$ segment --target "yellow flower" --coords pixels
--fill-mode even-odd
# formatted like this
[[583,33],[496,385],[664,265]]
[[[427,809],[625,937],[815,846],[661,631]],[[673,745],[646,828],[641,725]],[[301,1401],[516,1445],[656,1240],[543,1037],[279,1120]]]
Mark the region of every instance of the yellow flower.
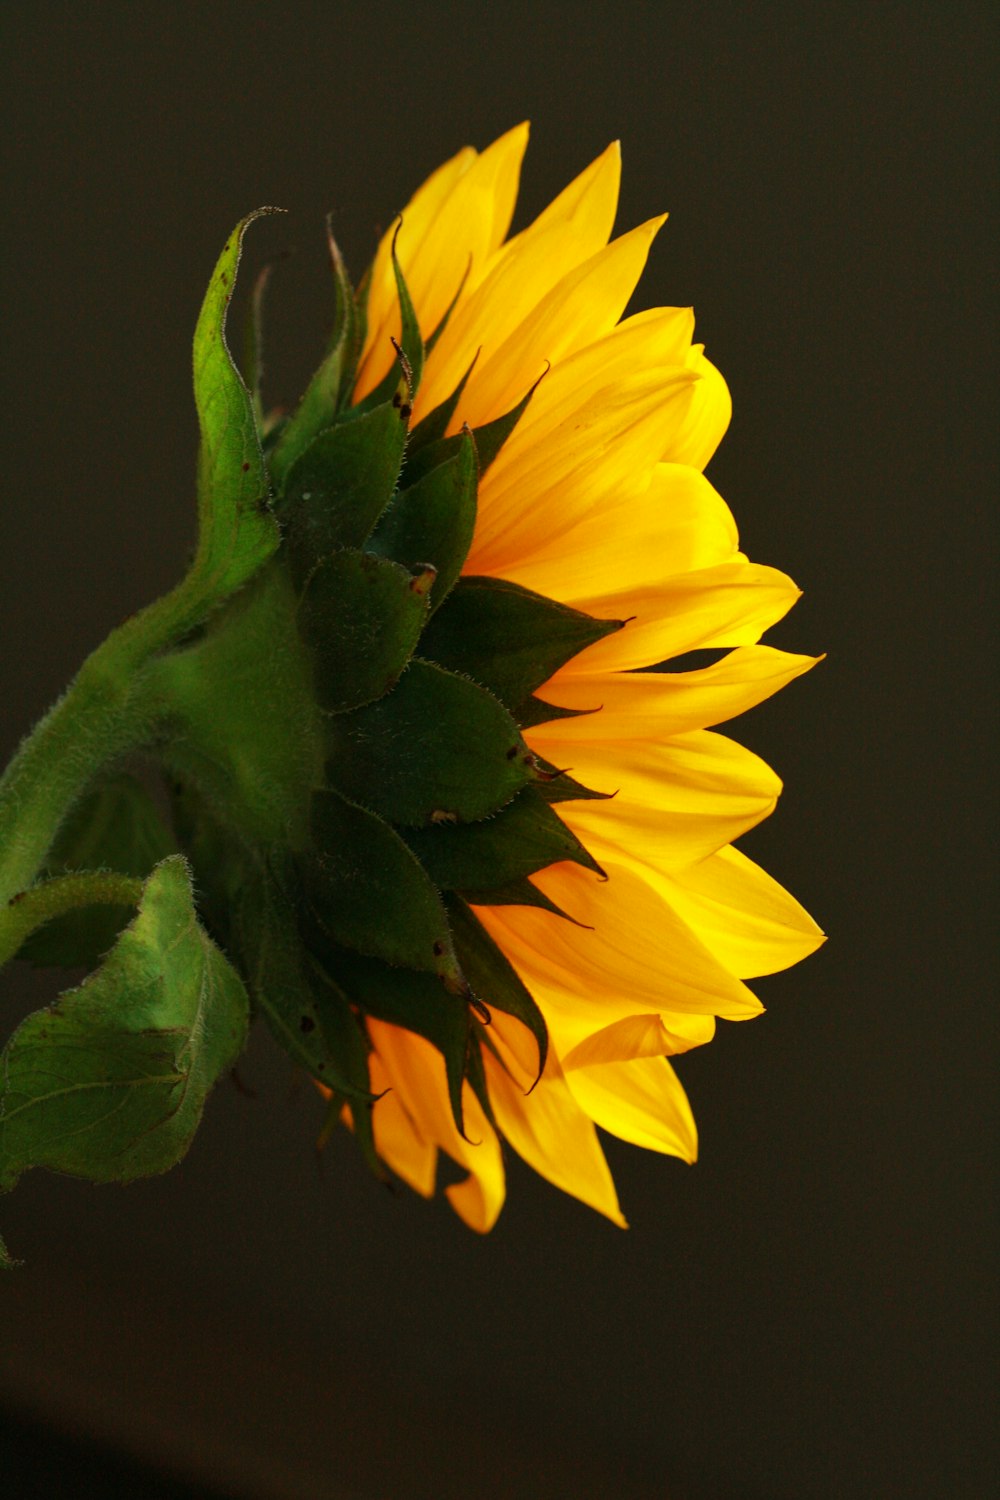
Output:
[[[785,968],[816,949],[823,935],[799,904],[731,843],[773,810],[781,782],[757,756],[710,728],[742,713],[809,668],[815,660],[758,644],[799,595],[790,578],[741,554],[732,514],[702,472],[729,423],[728,387],[693,338],[691,309],[661,308],[623,318],[662,217],[611,240],[619,187],[620,151],[611,145],[527,229],[507,240],[528,131],[522,124],[480,154],[466,147],[431,176],[404,210],[396,248],[425,341],[448,318],[426,361],[413,415],[415,423],[447,399],[476,360],[447,431],[480,427],[510,410],[544,374],[526,412],[481,480],[475,538],[463,572],[507,579],[597,617],[627,621],[626,627],[581,651],[540,690],[546,702],[581,713],[537,725],[524,735],[534,752],[610,798],[559,803],[558,813],[604,868],[606,879],[572,862],[548,867],[533,882],[565,915],[530,906],[476,907],[476,914],[540,1005],[551,1038],[545,1072],[534,1088],[537,1045],[515,1018],[495,1011],[483,1059],[496,1130],[466,1082],[464,1139],[453,1121],[442,1057],[428,1040],[370,1016],[372,1091],[389,1090],[373,1109],[378,1153],[419,1193],[433,1194],[439,1149],[469,1172],[446,1191],[454,1207],[475,1230],[488,1231],[502,1206],[506,1184],[499,1133],[538,1173],[620,1224],[625,1224],[595,1126],[641,1146],[694,1161],[697,1137],[691,1109],[668,1058],[712,1039],[716,1018],[747,1019],[763,1009],[743,980]],[[353,398],[361,400],[390,370],[401,328],[389,232],[376,254],[369,287],[368,328]],[[685,671],[639,671],[706,647],[728,652],[713,665]]]

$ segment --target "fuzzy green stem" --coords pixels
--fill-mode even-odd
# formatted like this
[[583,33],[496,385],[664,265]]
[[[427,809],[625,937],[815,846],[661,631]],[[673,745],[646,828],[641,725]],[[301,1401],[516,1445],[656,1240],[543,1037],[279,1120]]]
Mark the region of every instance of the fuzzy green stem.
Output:
[[37,884],[0,909],[0,966],[16,954],[30,934],[53,918],[75,909],[95,905],[129,906],[138,904],[144,884],[141,879],[112,872],[82,871],[69,873]]
[[0,781],[0,907],[32,885],[65,818],[97,773],[127,752],[155,739],[158,727],[157,703],[137,690],[142,682],[144,666],[155,654],[184,636],[206,613],[202,585],[190,575],[178,587],[122,624],[91,654],[68,689],[22,743]]

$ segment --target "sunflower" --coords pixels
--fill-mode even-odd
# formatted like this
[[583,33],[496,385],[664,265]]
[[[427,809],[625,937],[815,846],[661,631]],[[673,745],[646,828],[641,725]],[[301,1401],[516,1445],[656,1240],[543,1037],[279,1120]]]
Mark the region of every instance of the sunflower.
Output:
[[[716,1018],[747,1020],[763,1008],[744,980],[786,968],[817,948],[823,935],[801,906],[732,842],[774,810],[781,782],[759,757],[711,728],[741,714],[811,667],[815,659],[758,644],[799,595],[790,578],[743,555],[730,509],[702,473],[730,421],[727,385],[694,339],[691,309],[666,307],[623,317],[663,217],[611,239],[621,174],[619,145],[611,145],[524,230],[508,238],[528,131],[522,124],[479,153],[466,147],[430,176],[380,243],[369,278],[367,330],[352,399],[359,403],[388,378],[404,335],[394,252],[428,350],[413,407],[414,424],[453,403],[445,435],[489,428],[534,389],[530,402],[479,481],[477,523],[462,573],[469,595],[503,581],[617,626],[570,657],[542,686],[524,738],[541,764],[565,769],[591,794],[557,802],[558,817],[593,860],[562,860],[536,872],[519,899],[470,907],[541,1010],[548,1039],[541,1076],[537,1040],[518,1018],[495,1009],[482,1055],[485,1089],[464,1081],[464,1131],[456,1123],[443,1056],[429,1039],[389,1020],[367,1017],[376,1152],[419,1194],[433,1194],[441,1150],[469,1174],[444,1191],[467,1225],[488,1232],[504,1201],[503,1139],[543,1177],[620,1224],[625,1223],[596,1127],[642,1147],[693,1161],[698,1147],[694,1118],[669,1058],[712,1039]],[[719,659],[693,670],[671,670],[671,659],[709,649]]]

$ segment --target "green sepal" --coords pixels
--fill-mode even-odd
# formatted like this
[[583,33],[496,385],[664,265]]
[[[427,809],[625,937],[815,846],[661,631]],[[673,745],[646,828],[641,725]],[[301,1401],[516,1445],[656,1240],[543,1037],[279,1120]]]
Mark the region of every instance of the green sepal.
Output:
[[121,935],[102,967],[78,989],[64,993],[53,1005],[28,1017],[12,1035],[0,1060],[0,1190],[10,1189],[25,1170],[40,1166],[97,1181],[128,1181],[166,1171],[185,1155],[198,1125],[207,1095],[219,1077],[231,1068],[245,1043],[248,999],[239,976],[197,923],[187,865],[179,855],[160,863],[146,883],[137,917]]
[[280,531],[269,506],[269,485],[252,397],[230,354],[225,337],[226,315],[236,277],[244,230],[257,216],[279,210],[263,208],[243,219],[229,238],[218,261],[196,325],[193,353],[194,391],[201,438],[198,463],[199,534],[196,554],[186,585],[203,609],[223,600],[253,576],[280,544]]
[[331,720],[333,752],[327,764],[327,778],[345,797],[374,809],[390,822],[413,827],[444,821],[472,822],[489,816],[510,801],[535,774],[536,761],[523,742],[514,720],[493,695],[468,679],[415,656],[392,692],[374,703]]
[[[437,406],[412,429],[408,446],[407,464],[412,464],[414,455],[427,446],[441,442],[444,438],[449,424],[457,408],[459,401],[479,356],[478,350],[471,363],[452,394]],[[428,355],[432,346],[428,342]]]
[[424,1037],[442,1054],[445,1064],[449,1098],[457,1129],[464,1136],[462,1086],[467,1072],[472,1041],[471,1017],[466,999],[451,993],[432,975],[397,968],[352,954],[344,953],[337,958],[336,976],[349,998],[366,1013]]
[[318,559],[341,547],[359,547],[365,542],[393,496],[402,465],[407,428],[399,410],[389,402],[372,409],[348,415],[317,436],[288,470],[280,510],[288,532],[287,544],[297,582],[304,580]]
[[[395,253],[395,245],[403,220],[399,220],[394,234],[392,250],[392,262],[401,317],[401,336],[396,359],[383,379],[357,406],[355,410],[366,411],[385,402],[392,402],[395,395],[397,403],[404,402],[407,417],[420,384],[424,359],[424,345],[418,321],[403,273]],[[408,392],[405,401],[400,391],[401,376]]]
[[349,394],[358,353],[358,311],[346,267],[327,221],[327,236],[334,276],[335,304],[334,329],[327,354],[314,374],[296,410],[286,423],[270,457],[270,467],[276,486],[280,491],[291,466],[322,431],[331,426]]
[[621,628],[620,622],[596,619],[502,578],[468,576],[461,578],[427,628],[420,653],[451,670],[463,673],[490,690],[517,718],[522,705],[558,668],[592,643]]
[[[480,477],[487,471],[523,414],[542,377],[540,377],[517,405],[509,411],[491,422],[473,430],[478,460]],[[408,460],[401,483],[404,488],[416,483],[439,464],[444,462],[454,454],[462,437],[461,433],[424,443]],[[464,386],[464,379],[459,392]]]
[[542,758],[537,758],[541,773],[537,785],[540,793],[550,804],[556,804],[566,801],[589,800],[609,800],[615,796],[617,792],[602,792],[591,789],[578,782],[568,774],[570,768],[556,768]]
[[[328,980],[317,972],[303,946],[293,908],[273,882],[258,881],[241,903],[239,923],[240,943],[253,999],[279,1045],[317,1080],[350,1100],[371,1101],[364,1050],[356,1021],[343,997],[332,993]],[[363,1071],[363,1081],[359,1081],[359,1057]]]
[[317,697],[324,709],[336,712],[353,709],[383,696],[397,682],[417,644],[428,615],[427,593],[435,575],[432,569],[414,575],[395,562],[352,548],[333,553],[318,564],[305,585],[299,611],[299,628],[315,652]]
[[443,602],[458,579],[472,542],[477,510],[477,460],[472,436],[463,434],[453,456],[424,476],[420,482],[398,493],[381,518],[367,545],[370,550],[413,569],[427,562],[435,567],[438,573],[429,594],[432,614]]
[[533,786],[527,786],[498,814],[473,824],[441,824],[405,832],[406,840],[437,887],[444,890],[488,891],[492,885],[507,886],[553,864],[569,860],[602,875],[604,871]]
[[[71,813],[58,836],[41,873],[43,877],[84,870],[106,870],[145,878],[161,860],[176,852],[176,845],[151,797],[133,777],[123,773],[108,778],[88,794]],[[101,905],[65,912],[32,934],[21,947],[17,956],[36,965],[71,967],[93,966],[111,947],[118,934],[131,918],[134,907]]]
[[311,822],[315,849],[299,858],[299,873],[308,907],[322,931],[338,944],[395,965],[433,973],[460,991],[464,984],[455,956],[446,913],[438,892],[412,852],[396,832],[376,814],[329,789],[313,794]]
[[466,903],[472,906],[497,906],[514,905],[534,907],[565,917],[576,925],[582,925],[566,913],[527,877],[501,886],[491,886],[485,890],[462,889],[458,893]]
[[588,710],[571,709],[550,704],[532,694],[518,705],[516,716],[521,729],[525,729],[567,718],[578,717],[590,711]]
[[494,1008],[515,1017],[530,1031],[538,1046],[539,1058],[536,1080],[542,1076],[548,1052],[548,1032],[542,1012],[508,960],[491,938],[465,902],[458,895],[451,894],[445,899],[452,928],[456,951],[473,994],[489,1008]]
[[264,421],[261,386],[262,382],[263,310],[266,291],[275,264],[269,262],[261,268],[256,277],[245,315],[243,349],[242,376],[250,395],[258,431],[263,435]]

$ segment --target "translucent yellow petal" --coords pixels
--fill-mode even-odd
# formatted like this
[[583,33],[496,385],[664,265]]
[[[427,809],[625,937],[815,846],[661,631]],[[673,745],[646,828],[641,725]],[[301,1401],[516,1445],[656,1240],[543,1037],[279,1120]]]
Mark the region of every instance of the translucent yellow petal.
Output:
[[[579,606],[597,618],[626,620],[624,627],[578,654],[561,670],[564,676],[606,669],[624,671],[654,665],[691,650],[755,644],[766,629],[783,617],[797,600],[801,592],[790,578],[776,569],[748,562],[739,556],[715,567],[658,579],[631,589],[623,583],[617,592],[582,601]],[[608,551],[613,557],[614,543],[609,540]]]
[[505,1178],[499,1142],[472,1091],[466,1086],[463,1096],[467,1140],[459,1135],[450,1111],[444,1062],[440,1053],[422,1037],[385,1022],[368,1017],[369,1034],[393,1090],[398,1091],[402,1105],[420,1136],[442,1148],[471,1174],[467,1180],[445,1190],[453,1206],[469,1226],[484,1234],[491,1228],[504,1202]]
[[605,496],[585,518],[511,564],[507,575],[512,581],[576,607],[586,608],[585,601],[642,592],[679,573],[709,568],[733,558],[739,545],[737,531],[729,507],[705,477],[689,465],[657,464],[647,487],[635,493],[623,487]]
[[647,1014],[628,1017],[592,1034],[572,1049],[561,1061],[566,1073],[579,1067],[681,1053],[711,1041],[715,1033],[715,1016],[690,1016],[673,1018],[669,1028],[660,1014]]
[[646,1058],[638,1060],[578,1069],[567,1075],[567,1081],[580,1107],[602,1128],[622,1139],[651,1150],[678,1157],[691,1164],[697,1159],[697,1130],[685,1092],[666,1058]]
[[372,1120],[376,1147],[379,1155],[403,1181],[422,1196],[432,1197],[435,1189],[438,1150],[433,1142],[422,1135],[404,1107],[399,1091],[393,1087],[378,1053],[372,1053],[370,1061],[371,1088],[373,1093],[382,1095],[373,1107]]
[[[472,147],[465,147],[435,171],[419,188],[403,211],[397,250],[404,268],[416,267],[423,246],[456,183],[469,169],[478,156]],[[368,329],[363,355],[367,356],[373,347],[385,343],[388,331],[398,326],[398,298],[391,262],[391,248],[397,225],[395,220],[379,243],[370,271],[367,303]]]
[[[435,330],[464,281],[464,295],[470,295],[487,269],[490,258],[507,234],[516,199],[520,167],[529,132],[526,123],[507,133],[470,161],[440,200],[421,241],[411,249],[405,242],[406,212],[396,248],[425,339]],[[399,337],[400,323],[398,307],[390,296],[387,314],[376,327],[371,323],[355,389],[355,401],[367,394],[390,368],[394,355],[389,336]]]
[[692,396],[683,421],[676,429],[662,455],[664,460],[704,469],[713,455],[728,427],[732,413],[731,397],[725,381],[718,369],[704,356],[703,346],[695,345],[688,353],[688,367],[700,377],[692,389]]
[[615,327],[641,275],[653,238],[664,219],[652,220],[580,262],[577,243],[565,245],[572,226],[552,228],[545,237],[525,240],[521,249],[510,251],[454,318],[443,337],[440,365],[435,348],[426,396],[420,395],[429,410],[456,387],[478,347],[482,351],[451,423],[450,431],[483,425],[514,407],[545,368],[609,333]]
[[695,865],[660,878],[658,886],[675,911],[727,969],[745,979],[782,971],[814,952],[824,941],[823,933],[801,905],[781,885],[739,850],[727,847]]
[[488,1051],[483,1053],[490,1097],[501,1132],[526,1163],[551,1183],[604,1215],[623,1228],[627,1226],[620,1208],[610,1169],[590,1118],[581,1110],[554,1060],[530,1095],[526,1096]]
[[547,740],[543,726],[528,732],[529,745],[543,758],[562,765],[570,754],[575,777],[593,790],[616,794],[608,801],[567,802],[559,806],[559,815],[601,863],[607,857],[628,856],[663,871],[691,865],[728,844],[771,814],[781,790],[781,781],[762,759],[732,740],[706,730],[659,741],[626,741],[612,744],[584,739],[572,744]]
[[586,711],[580,716],[545,724],[545,740],[554,747],[564,747],[558,763],[571,766],[573,745],[589,740],[617,743],[622,741],[655,740],[720,723],[745,712],[815,665],[819,658],[790,654],[763,645],[738,648],[710,667],[683,673],[558,673],[545,685],[544,701]]
[[555,865],[532,878],[541,890],[584,927],[579,926],[537,908],[476,908],[481,920],[517,970],[543,1010],[560,1058],[596,1031],[641,1012],[717,1015],[741,1020],[762,1010],[757,997],[723,968],[647,882],[626,867],[608,863],[609,881],[601,882],[575,865]]
[[609,490],[649,483],[665,437],[675,424],[674,409],[688,398],[688,374],[682,367],[669,371],[634,371],[582,400],[578,397],[560,422],[546,430],[538,423],[516,444],[517,428],[484,478],[476,536],[464,571],[502,573],[516,560],[589,513]]
[[[478,390],[487,366],[558,283],[606,245],[616,210],[620,163],[615,153],[608,151],[581,176],[559,212],[546,212],[493,256],[490,267],[473,292],[466,287],[428,361],[415,410],[417,419],[452,394],[479,351],[478,362],[451,430],[458,430],[463,420],[477,426],[499,416],[517,401],[555,353],[546,351],[539,358],[533,344],[526,342],[516,362],[514,398],[492,410],[486,395]],[[591,339],[605,328],[596,305],[590,309]],[[589,340],[580,336],[574,317],[570,347]],[[613,326],[625,303],[606,326]],[[495,374],[490,384],[495,391],[498,384]],[[559,209],[559,199],[549,209]]]

